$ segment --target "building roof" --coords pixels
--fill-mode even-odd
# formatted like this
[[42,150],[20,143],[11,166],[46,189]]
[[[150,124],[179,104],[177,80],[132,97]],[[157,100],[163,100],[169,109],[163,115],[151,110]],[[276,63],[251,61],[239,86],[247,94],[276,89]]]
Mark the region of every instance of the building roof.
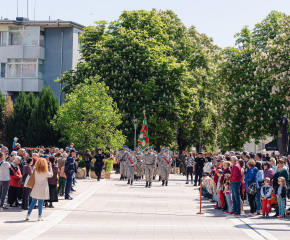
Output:
[[16,25],[33,26],[52,27],[71,27],[83,30],[85,26],[82,25],[72,21],[66,21],[58,19],[59,20],[35,20],[37,21],[30,20],[23,18],[17,18],[17,20],[11,20],[7,19],[3,20],[0,20],[0,25]]

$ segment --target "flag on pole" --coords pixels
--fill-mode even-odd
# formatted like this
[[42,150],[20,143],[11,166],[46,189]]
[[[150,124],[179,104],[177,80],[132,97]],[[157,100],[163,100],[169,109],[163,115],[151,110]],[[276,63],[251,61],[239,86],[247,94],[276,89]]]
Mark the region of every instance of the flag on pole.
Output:
[[144,113],[144,118],[142,128],[139,135],[138,140],[138,145],[142,150],[146,150],[149,146],[149,138],[148,131],[147,120],[145,114],[145,110],[143,111]]

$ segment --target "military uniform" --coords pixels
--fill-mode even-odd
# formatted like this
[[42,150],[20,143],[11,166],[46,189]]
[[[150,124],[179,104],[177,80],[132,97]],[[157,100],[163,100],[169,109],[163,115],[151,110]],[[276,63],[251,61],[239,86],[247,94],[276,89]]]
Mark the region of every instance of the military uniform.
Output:
[[[195,160],[195,185],[194,183],[195,187],[197,185],[197,181],[199,181],[198,184],[200,185],[200,179],[202,179],[203,169],[205,161],[205,158],[201,157],[202,158],[196,157]],[[198,179],[199,177],[199,180]]]
[[159,182],[162,178],[162,173],[161,168],[162,170],[161,163],[162,158],[166,155],[162,153],[159,153],[157,157],[157,165],[156,170],[157,168],[156,173],[157,173],[159,177]]
[[[151,152],[152,153],[148,153],[144,154],[142,159],[143,159],[145,167],[145,172],[146,188],[148,185],[150,189],[151,185],[151,184],[153,180],[153,170],[156,166],[157,156],[155,153]],[[148,184],[149,182],[149,186]]]
[[121,174],[120,180],[124,179],[126,176],[126,161],[129,155],[130,154],[126,151],[120,150],[122,151],[119,151],[116,157],[119,162],[120,160],[120,176]]
[[127,171],[127,173],[128,183],[129,185],[131,180],[131,186],[132,184],[134,179],[135,169],[135,168],[137,161],[136,157],[132,156],[134,157],[128,156],[126,161]]
[[185,163],[186,155],[184,154],[181,155],[180,164],[180,174],[181,172],[184,176],[186,173],[186,164]]
[[143,156],[142,152],[138,151],[140,152],[135,151],[134,154],[135,158],[136,156],[137,161],[136,166],[137,180],[142,178],[140,177],[143,175],[142,172],[142,164],[143,160],[142,159],[142,154]]
[[159,166],[160,164],[161,168],[161,175],[162,181],[162,185],[163,187],[165,182],[166,187],[168,184],[169,176],[171,168],[172,160],[172,159],[169,155],[167,156],[163,154],[162,153],[162,157],[159,153],[159,157],[161,158]]

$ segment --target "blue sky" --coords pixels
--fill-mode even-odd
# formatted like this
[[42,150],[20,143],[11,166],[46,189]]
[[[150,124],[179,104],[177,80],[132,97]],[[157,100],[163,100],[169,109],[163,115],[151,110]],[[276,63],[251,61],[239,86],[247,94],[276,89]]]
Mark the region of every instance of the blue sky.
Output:
[[[243,26],[248,25],[252,28],[257,22],[261,22],[272,9],[290,14],[290,0],[196,0],[98,0],[36,0],[36,12],[35,16],[36,20],[48,20],[50,15],[52,19],[70,20],[85,25],[93,25],[96,20],[105,20],[112,21],[117,19],[123,10],[133,10],[141,9],[150,10],[153,8],[166,10],[167,9],[173,10],[187,27],[194,25],[198,31],[204,33],[213,38],[215,43],[221,47],[234,46],[235,43],[234,34],[240,31]],[[17,12],[16,4],[17,0],[0,0],[0,16],[11,19],[15,19]],[[26,4],[27,0],[19,0],[18,15],[26,17],[27,13]],[[29,19],[34,20],[34,10],[35,0],[29,0]]]

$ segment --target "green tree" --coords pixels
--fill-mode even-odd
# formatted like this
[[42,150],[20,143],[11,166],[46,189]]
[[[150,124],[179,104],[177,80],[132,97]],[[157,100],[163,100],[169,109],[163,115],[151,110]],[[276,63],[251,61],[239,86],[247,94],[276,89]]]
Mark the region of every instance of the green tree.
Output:
[[[55,131],[51,123],[52,120],[57,113],[59,107],[58,103],[58,99],[54,97],[54,95],[50,87],[44,87],[39,94],[39,96],[36,100],[35,106],[32,111],[31,116],[28,122],[27,133],[27,143],[26,141],[27,146],[33,147],[42,145],[47,146],[57,145],[60,137],[59,132]],[[29,101],[32,101],[31,95],[30,97],[28,97]]]
[[[14,117],[13,116],[14,109],[12,99],[11,101],[11,96],[7,95],[6,98],[5,102],[4,102],[1,114],[2,114],[2,121],[3,127],[1,131],[0,132],[0,136],[1,142],[5,144],[6,146],[10,144],[9,143],[7,140],[6,135],[6,129],[8,125],[9,127],[10,119]],[[12,143],[11,144],[12,146]]]
[[76,147],[78,147],[93,150],[97,147],[105,148],[109,147],[113,149],[118,149],[124,144],[125,138],[122,134],[122,132],[115,128],[120,125],[122,116],[118,111],[116,103],[114,103],[112,98],[107,94],[108,88],[104,83],[100,83],[98,78],[94,79],[91,77],[90,79],[86,79],[83,83],[79,84],[72,93],[68,94],[65,99],[67,101],[59,108],[58,112],[53,121],[53,125],[56,131],[60,131],[61,133],[63,142],[68,139],[74,143]]
[[18,142],[23,146],[27,146],[27,136],[29,133],[27,131],[29,120],[31,116],[32,111],[35,106],[36,101],[33,93],[31,92],[28,94],[22,91],[16,99],[15,101],[13,118],[10,119],[11,123],[9,123],[9,127],[6,128],[6,134],[8,143],[9,142],[13,142],[13,137],[17,137],[19,138]]
[[0,127],[0,131],[3,131],[3,127],[2,116],[2,110],[4,106],[5,99],[2,94],[1,89],[0,92],[0,120],[1,118]]
[[242,148],[244,144],[252,138],[257,141],[267,136],[272,136],[277,134],[277,122],[283,114],[283,108],[284,100],[271,98],[271,93],[273,85],[265,76],[262,77],[255,72],[259,65],[258,61],[254,60],[256,55],[263,51],[267,51],[268,47],[267,43],[268,39],[275,39],[279,31],[278,23],[285,15],[273,10],[262,22],[255,25],[253,31],[249,31],[248,27],[243,28],[241,32],[236,35],[237,39],[236,42],[237,48],[227,48],[223,50],[223,61],[220,62],[220,68],[219,77],[224,83],[225,95],[221,106],[222,124],[222,134],[223,150],[229,150],[233,148],[238,150]]
[[162,145],[169,145],[174,139],[174,132],[183,117],[189,115],[196,106],[196,81],[192,72],[188,70],[188,63],[177,58],[177,54],[182,55],[177,43],[179,38],[189,38],[186,28],[172,11],[153,11],[124,11],[117,21],[108,24],[104,21],[98,22],[96,27],[86,27],[82,36],[81,52],[83,59],[78,64],[76,69],[63,74],[61,81],[66,84],[64,91],[68,93],[72,92],[76,86],[87,78],[100,75],[99,81],[104,82],[109,88],[108,93],[117,104],[122,114],[122,123],[119,127],[127,137],[129,146],[133,146],[134,129],[131,120],[135,118],[143,121],[143,112],[145,108],[148,122],[150,141],[157,149]]

